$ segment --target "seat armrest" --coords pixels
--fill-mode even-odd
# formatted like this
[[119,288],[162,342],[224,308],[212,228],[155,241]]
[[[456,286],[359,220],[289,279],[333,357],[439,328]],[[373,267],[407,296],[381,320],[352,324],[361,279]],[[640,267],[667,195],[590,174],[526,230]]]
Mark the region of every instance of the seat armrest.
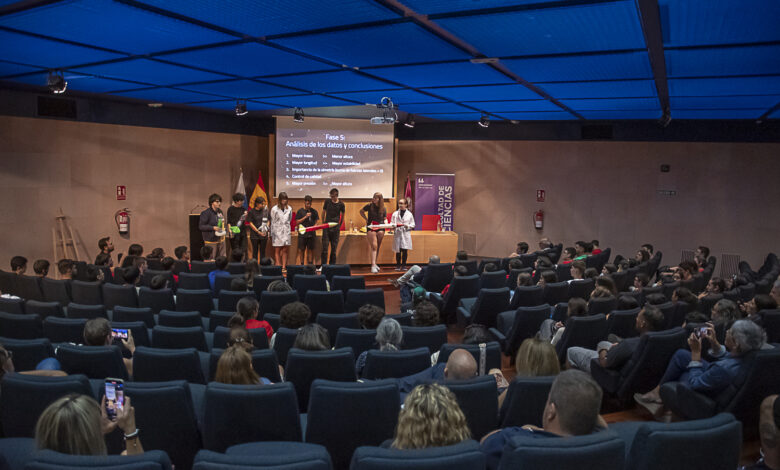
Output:
[[505,349],[506,341],[506,336],[497,329],[498,328],[491,327],[489,330],[490,334],[498,341],[501,346],[502,350]]
[[717,403],[710,398],[693,390],[689,387],[681,383],[670,383],[661,387],[661,397],[665,404],[668,404],[672,412],[687,419],[704,419],[714,416],[717,412]]
[[612,394],[616,393],[620,382],[620,375],[619,371],[603,368],[597,358],[592,359],[590,364],[591,370],[591,374],[594,379],[602,388],[606,392]]

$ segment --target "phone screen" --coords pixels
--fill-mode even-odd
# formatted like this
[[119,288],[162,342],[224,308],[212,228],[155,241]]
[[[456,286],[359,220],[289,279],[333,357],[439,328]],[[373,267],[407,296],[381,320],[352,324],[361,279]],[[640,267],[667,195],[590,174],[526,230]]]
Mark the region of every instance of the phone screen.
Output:
[[112,329],[112,337],[117,338],[124,339],[128,339],[128,330],[126,329]]
[[120,379],[114,379],[108,378],[105,382],[105,394],[106,400],[105,405],[108,418],[112,420],[116,419],[117,410],[122,410],[124,402],[123,381]]

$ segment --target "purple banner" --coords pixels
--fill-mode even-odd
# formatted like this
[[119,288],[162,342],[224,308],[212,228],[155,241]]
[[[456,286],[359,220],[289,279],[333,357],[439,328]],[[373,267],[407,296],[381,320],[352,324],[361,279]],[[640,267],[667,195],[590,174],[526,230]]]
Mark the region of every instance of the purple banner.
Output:
[[454,174],[430,174],[418,173],[415,179],[414,210],[416,229],[422,231],[423,223],[423,215],[434,215],[438,214],[441,218],[442,231],[453,231],[454,199]]

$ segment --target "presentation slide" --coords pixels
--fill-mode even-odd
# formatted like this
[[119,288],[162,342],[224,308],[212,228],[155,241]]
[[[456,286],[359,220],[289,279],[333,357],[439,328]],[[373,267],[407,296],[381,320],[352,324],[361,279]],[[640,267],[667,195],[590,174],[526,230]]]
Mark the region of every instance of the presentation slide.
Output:
[[394,126],[390,124],[371,124],[368,119],[347,119],[306,117],[304,122],[296,124],[291,116],[276,116],[276,166],[275,183],[276,193],[284,191],[291,198],[302,198],[307,194],[315,198],[328,198],[330,188],[338,188],[342,199],[370,199],[375,192],[380,192],[387,198],[393,196],[394,143]]

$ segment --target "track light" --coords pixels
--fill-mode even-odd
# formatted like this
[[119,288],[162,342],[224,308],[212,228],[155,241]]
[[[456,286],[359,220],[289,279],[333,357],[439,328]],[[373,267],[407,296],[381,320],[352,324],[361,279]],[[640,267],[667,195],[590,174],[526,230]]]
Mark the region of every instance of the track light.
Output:
[[485,128],[489,127],[490,123],[489,117],[485,114],[482,114],[480,120],[478,121],[478,125],[484,128]]
[[304,112],[302,108],[298,107],[296,107],[294,111],[294,115],[293,118],[294,122],[300,123],[304,122]]
[[664,112],[662,116],[658,121],[659,125],[663,128],[667,128],[671,122],[672,118],[669,112]]
[[47,82],[47,86],[51,92],[56,94],[60,94],[65,92],[67,88],[67,84],[61,71],[52,71],[48,73]]
[[248,114],[247,106],[245,101],[243,102],[237,99],[235,107],[235,112],[236,116],[243,116],[247,114]]
[[395,111],[395,106],[391,98],[387,97],[383,97],[380,101],[376,106],[378,109],[382,109],[382,116],[371,117],[370,122],[373,124],[394,124],[398,119],[397,113]]
[[409,114],[406,119],[403,125],[409,128],[414,128],[415,126],[415,121],[414,114]]

